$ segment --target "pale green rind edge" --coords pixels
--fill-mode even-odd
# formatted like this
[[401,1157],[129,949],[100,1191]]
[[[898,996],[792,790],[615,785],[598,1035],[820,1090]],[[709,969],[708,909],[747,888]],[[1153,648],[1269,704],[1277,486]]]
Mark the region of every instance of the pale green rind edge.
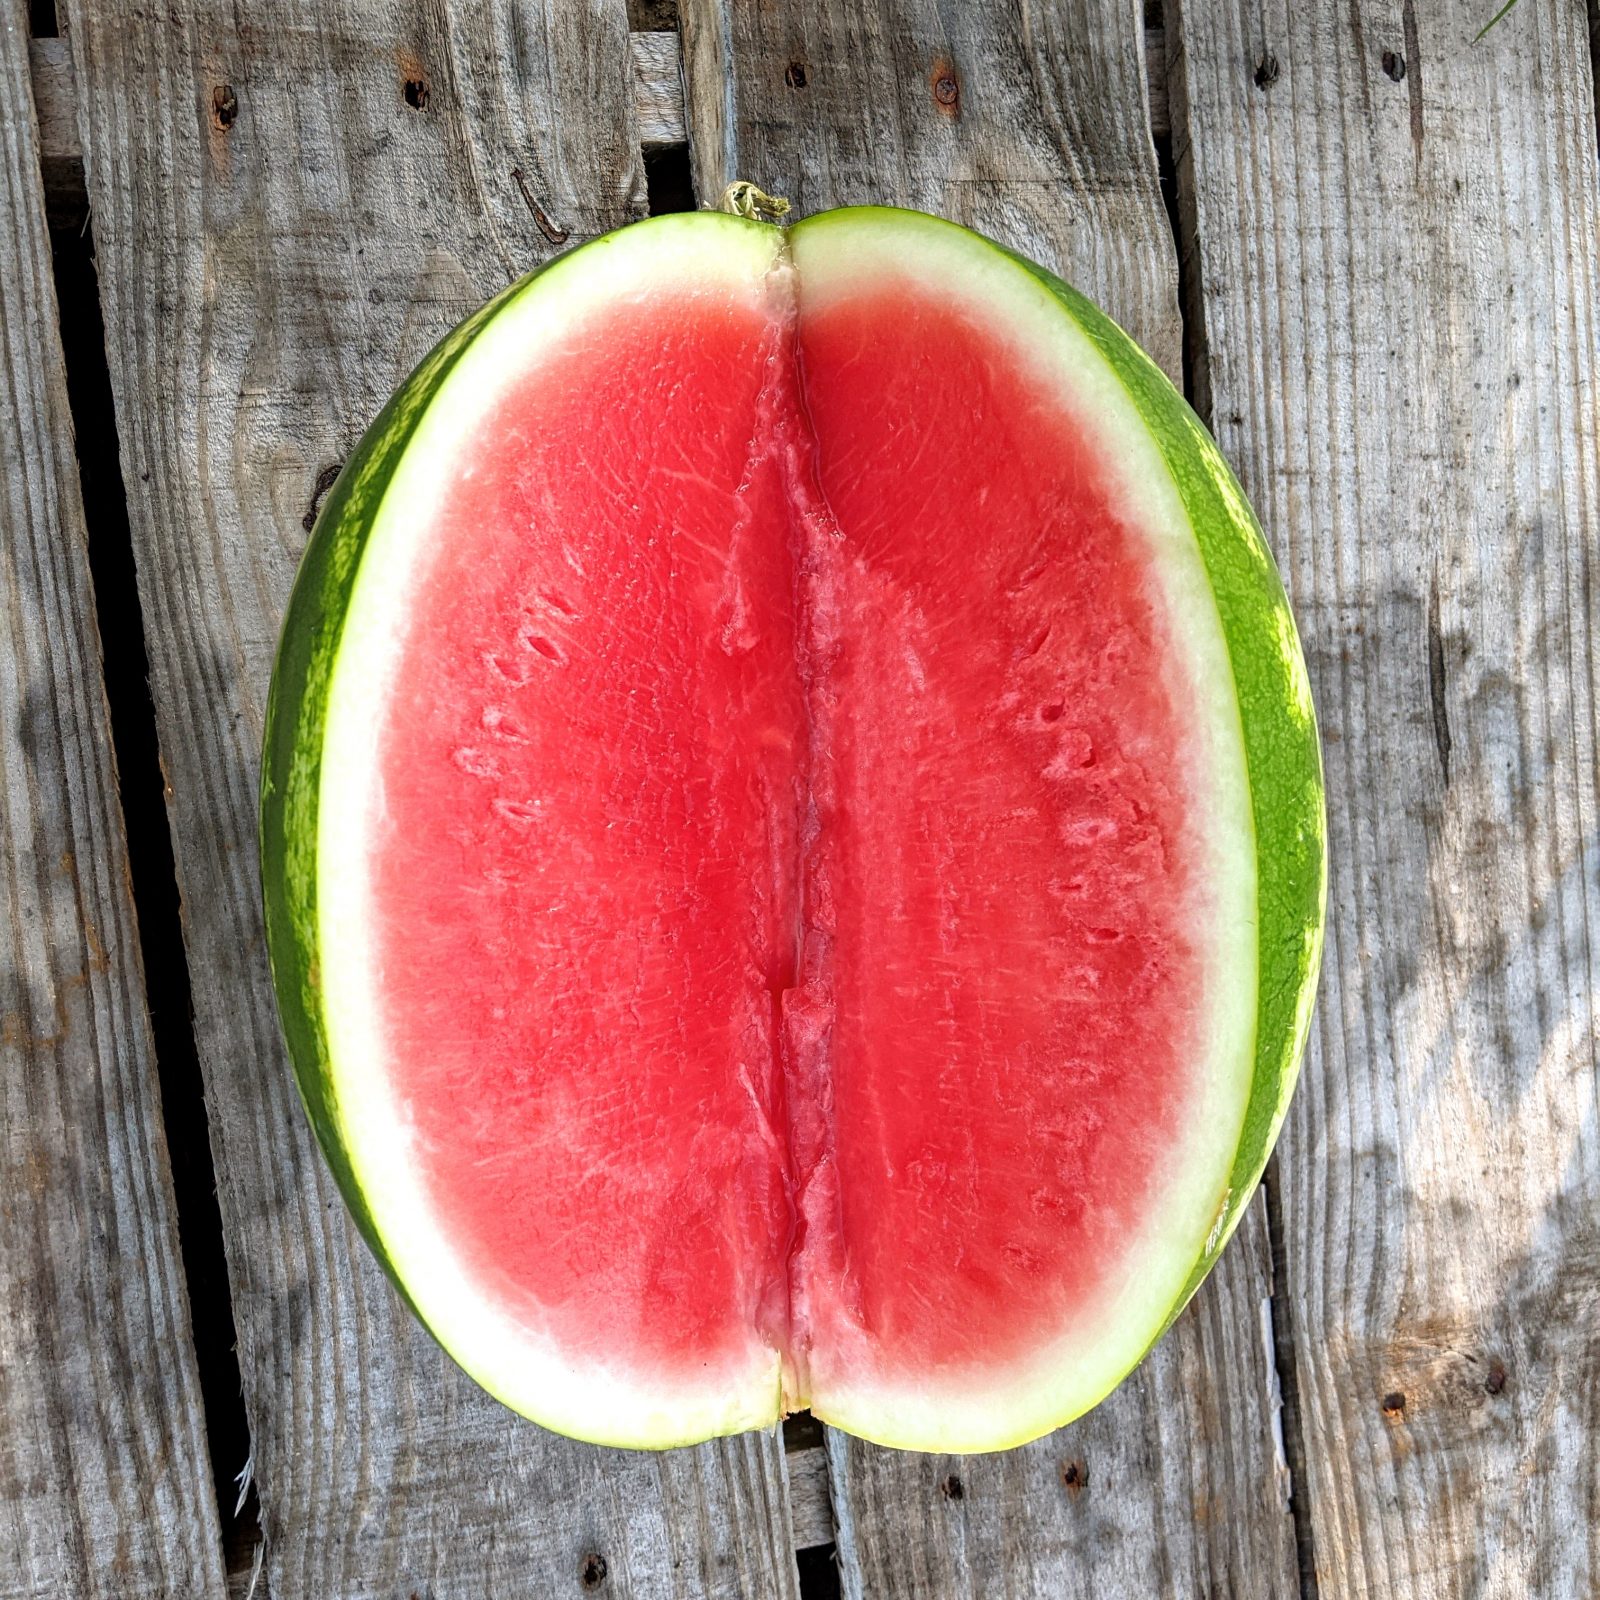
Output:
[[462,323],[426,356],[371,424],[324,500],[299,568],[283,621],[267,700],[260,791],[260,860],[267,947],[283,1034],[309,1120],[362,1236],[412,1310],[425,1322],[387,1256],[339,1128],[336,1086],[323,1018],[318,945],[316,849],[322,746],[328,696],[348,605],[373,518],[408,442],[444,378],[475,335],[529,281],[524,279]]

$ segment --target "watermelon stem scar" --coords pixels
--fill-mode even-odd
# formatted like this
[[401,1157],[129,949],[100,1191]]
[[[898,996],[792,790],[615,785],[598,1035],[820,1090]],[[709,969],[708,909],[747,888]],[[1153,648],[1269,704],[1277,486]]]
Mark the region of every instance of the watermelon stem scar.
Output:
[[604,1444],[658,1448],[772,1423],[790,1407],[891,1446],[991,1450],[1030,1440],[1093,1406],[1135,1365],[1202,1281],[1251,1197],[1282,1120],[1308,1028],[1323,932],[1323,797],[1315,720],[1295,626],[1253,515],[1212,441],[1165,378],[1108,318],[1058,279],[974,233],[918,213],[859,207],[774,226],[786,203],[736,183],[718,211],[655,218],[566,253],[467,320],[426,359],[379,416],[325,498],[286,617],[268,709],[262,789],[262,867],[270,951],[285,1034],[311,1121],[359,1228],[426,1326],[485,1388],[546,1426]]
[[735,180],[725,187],[717,208],[725,213],[754,220],[777,220],[787,216],[791,208],[786,198],[769,195],[747,180]]

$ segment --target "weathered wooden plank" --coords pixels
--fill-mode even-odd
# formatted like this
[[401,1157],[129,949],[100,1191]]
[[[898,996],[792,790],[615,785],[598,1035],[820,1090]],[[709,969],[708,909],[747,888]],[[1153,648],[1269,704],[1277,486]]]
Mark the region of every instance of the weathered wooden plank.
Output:
[[222,1558],[123,838],[40,179],[38,134],[29,86],[25,7],[0,3],[0,869],[0,1597],[221,1596]]
[[[976,226],[1056,268],[1096,297],[1175,374],[1180,366],[1175,254],[1162,204],[1148,125],[1138,8],[1086,0],[1031,11],[1000,0],[958,8],[905,0],[885,10],[821,0],[781,7],[683,0],[691,147],[702,196],[738,175],[791,198],[800,212],[865,200],[923,206]],[[1261,1340],[1261,1306],[1269,1291],[1266,1230],[1258,1204],[1203,1294],[1141,1372],[1090,1418],[1019,1452],[965,1460],[897,1454],[831,1434],[832,1505],[845,1590],[852,1595],[1284,1594],[1295,1587],[1293,1531],[1272,1439],[1274,1368]]]
[[864,201],[918,205],[984,231],[1060,268],[1076,283],[1116,290],[1115,309],[1168,371],[1178,371],[1180,332],[1174,287],[1176,264],[1156,182],[1139,20],[1127,6],[1083,0],[1030,13],[1012,0],[988,0],[944,14],[929,0],[866,8],[834,0],[738,7],[727,0],[682,0],[692,161],[699,193],[712,199],[736,176],[788,198],[799,214]]
[[647,149],[683,143],[687,139],[679,35],[675,32],[637,32],[630,35],[634,77],[634,98],[641,145]]
[[255,831],[258,746],[275,633],[318,492],[396,383],[446,326],[563,241],[609,228],[642,211],[643,181],[622,10],[406,0],[254,4],[247,17],[227,0],[95,0],[67,6],[115,399],[190,953],[194,1001],[266,1542],[265,1580],[274,1600],[353,1595],[529,1595],[600,1582],[617,1594],[793,1594],[795,1581],[781,1446],[767,1434],[656,1458],[580,1447],[519,1422],[461,1377],[408,1316],[360,1244],[314,1149],[279,1042],[259,920]]
[[76,128],[76,97],[68,44],[63,38],[29,39],[28,52],[38,130],[38,163],[43,180],[47,216],[52,226],[62,226],[83,217],[86,205],[83,182],[82,154]]
[[810,1445],[803,1449],[789,1453],[786,1460],[790,1489],[794,1545],[797,1550],[831,1544],[835,1536],[830,1496],[828,1460],[822,1445]]
[[[77,135],[75,85],[66,41],[53,38],[30,41],[47,202],[62,218],[81,214],[85,204],[81,146]],[[679,34],[675,30],[632,33],[635,105],[641,145],[647,149],[685,144],[687,136]],[[1145,30],[1150,127],[1158,141],[1169,133],[1163,30],[1158,27]]]
[[1316,1569],[1323,1595],[1587,1597],[1600,1587],[1600,1163],[1595,1004],[1600,868],[1596,750],[1596,520],[1600,510],[1600,298],[1594,101],[1583,4],[1526,0],[1478,44],[1472,39],[1494,7],[1455,0],[1426,5],[1234,3],[1169,8],[1179,168],[1198,264],[1204,369],[1217,433],[1265,519],[1296,600],[1325,731],[1332,868],[1328,968],[1313,1050],[1280,1153],[1287,1303],[1294,1324]]
[[76,122],[76,96],[68,42],[60,37],[28,39],[27,46],[37,125],[37,145],[41,161],[56,159],[72,160],[81,164],[82,152]]

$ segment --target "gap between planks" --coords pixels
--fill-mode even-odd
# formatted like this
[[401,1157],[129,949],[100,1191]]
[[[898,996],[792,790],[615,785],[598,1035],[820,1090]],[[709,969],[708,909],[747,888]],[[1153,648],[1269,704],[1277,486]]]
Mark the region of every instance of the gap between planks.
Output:
[[[76,114],[76,88],[68,40],[57,36],[29,40],[31,73],[39,126],[40,162],[49,210],[53,217],[81,217],[86,207],[83,161]],[[689,134],[679,32],[634,32],[631,36],[635,104],[642,148],[648,152],[687,144]],[[1152,139],[1159,141],[1170,133],[1163,28],[1145,30],[1145,63]]]

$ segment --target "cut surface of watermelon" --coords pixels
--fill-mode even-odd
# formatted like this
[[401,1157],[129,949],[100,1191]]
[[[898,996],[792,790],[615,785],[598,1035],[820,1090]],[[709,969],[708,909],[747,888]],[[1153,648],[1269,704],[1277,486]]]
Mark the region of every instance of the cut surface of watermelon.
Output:
[[916,214],[863,208],[779,228],[709,213],[642,223],[563,257],[463,326],[397,395],[330,497],[290,608],[269,717],[262,846],[274,974],[307,1104],[362,1226],[427,1325],[484,1386],[545,1425],[602,1443],[660,1446],[766,1424],[797,1407],[886,1444],[991,1449],[1032,1438],[1094,1404],[1133,1366],[1205,1273],[1260,1173],[1304,1038],[1321,929],[1321,800],[1314,725],[1292,623],[1247,508],[1197,422],[1122,334],[1063,286],[976,235]]

